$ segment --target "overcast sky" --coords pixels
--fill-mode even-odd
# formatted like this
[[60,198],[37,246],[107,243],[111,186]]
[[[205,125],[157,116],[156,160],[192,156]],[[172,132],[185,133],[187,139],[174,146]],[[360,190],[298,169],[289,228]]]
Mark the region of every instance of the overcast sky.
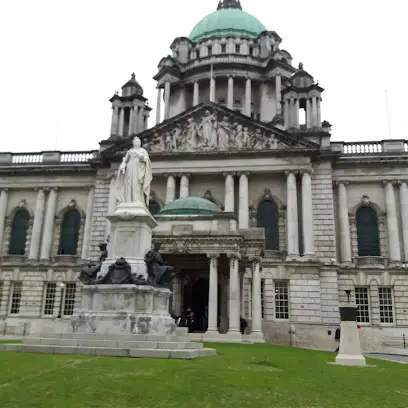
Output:
[[[156,101],[156,92],[154,79],[160,59],[170,53],[169,47],[175,37],[188,35],[199,20],[216,9],[219,0],[16,0],[10,1],[0,0],[0,101],[1,151],[80,150],[97,149],[99,141],[109,137],[111,116],[110,98],[129,78],[133,71],[154,109]],[[408,84],[404,73],[408,64],[407,49],[408,30],[406,22],[406,2],[402,0],[293,0],[289,1],[267,0],[241,0],[243,9],[259,18],[268,30],[275,30],[283,39],[281,46],[292,54],[296,67],[300,60],[324,89],[321,117],[333,123],[333,140],[358,141],[389,139],[385,89],[388,94],[392,138],[405,139],[408,128],[407,102]],[[153,110],[149,124],[153,126],[155,114]]]

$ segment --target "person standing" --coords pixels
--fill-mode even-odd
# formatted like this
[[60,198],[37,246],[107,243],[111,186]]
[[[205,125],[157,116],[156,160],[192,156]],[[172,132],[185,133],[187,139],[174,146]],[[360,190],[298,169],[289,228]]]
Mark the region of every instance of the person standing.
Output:
[[335,351],[337,354],[339,351],[340,345],[340,341],[341,331],[339,326],[336,330],[335,335],[335,340],[337,344],[337,347]]

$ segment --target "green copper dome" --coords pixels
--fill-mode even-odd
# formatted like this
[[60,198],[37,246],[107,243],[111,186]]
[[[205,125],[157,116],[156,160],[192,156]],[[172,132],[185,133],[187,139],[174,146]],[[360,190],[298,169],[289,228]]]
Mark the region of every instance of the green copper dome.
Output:
[[185,198],[180,198],[173,201],[168,204],[160,211],[158,215],[214,215],[223,211],[220,208],[212,202],[206,199],[199,197],[187,197]]
[[243,11],[239,8],[221,8],[213,13],[203,18],[194,28],[189,36],[190,40],[196,42],[216,36],[226,36],[231,35],[255,38],[261,33],[266,30],[265,26],[255,17]]

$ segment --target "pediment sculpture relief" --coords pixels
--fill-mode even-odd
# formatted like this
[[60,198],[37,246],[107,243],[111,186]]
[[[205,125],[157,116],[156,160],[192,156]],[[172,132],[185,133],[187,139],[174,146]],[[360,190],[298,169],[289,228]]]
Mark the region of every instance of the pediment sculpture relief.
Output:
[[152,139],[146,142],[144,146],[147,150],[153,153],[158,152],[184,152],[207,151],[250,150],[257,150],[285,148],[276,138],[270,130],[270,132],[262,130],[254,126],[250,128],[241,123],[236,122],[234,117],[226,115],[224,112],[205,110],[201,115],[176,122],[173,128],[153,135]]

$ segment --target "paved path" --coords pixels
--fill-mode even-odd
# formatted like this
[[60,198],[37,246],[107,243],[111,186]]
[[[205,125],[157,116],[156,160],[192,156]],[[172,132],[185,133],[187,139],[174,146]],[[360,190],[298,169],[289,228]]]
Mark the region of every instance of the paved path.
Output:
[[386,360],[400,363],[407,364],[408,364],[408,356],[393,355],[385,354],[365,354],[366,357],[377,359]]

